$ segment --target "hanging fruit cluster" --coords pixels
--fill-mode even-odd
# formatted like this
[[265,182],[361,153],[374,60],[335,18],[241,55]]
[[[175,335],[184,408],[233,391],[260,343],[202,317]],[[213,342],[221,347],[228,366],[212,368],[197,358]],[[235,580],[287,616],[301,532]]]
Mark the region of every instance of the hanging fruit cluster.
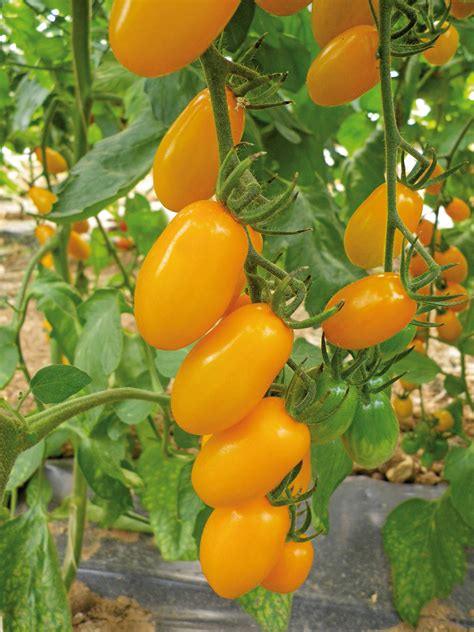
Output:
[[[385,265],[385,272],[367,276],[337,291],[322,313],[300,322],[292,316],[305,299],[309,283],[305,269],[288,273],[262,255],[264,237],[271,222],[294,202],[295,181],[271,198],[250,169],[261,153],[241,159],[239,146],[245,126],[245,109],[279,106],[287,102],[268,103],[268,97],[277,93],[287,74],[262,75],[248,64],[232,62],[211,44],[236,12],[239,0],[208,0],[188,19],[181,18],[188,2],[156,2],[151,6],[139,1],[115,0],[110,21],[110,42],[117,59],[130,70],[142,76],[161,76],[180,69],[200,57],[208,86],[193,99],[168,130],[156,152],[153,170],[155,193],[164,206],[177,213],[150,250],[139,271],[135,295],[135,317],[140,334],[152,347],[171,351],[194,345],[181,365],[172,388],[171,407],[175,422],[186,432],[204,437],[191,474],[195,492],[213,510],[204,528],[200,546],[201,567],[213,589],[222,597],[235,598],[260,585],[277,592],[292,592],[307,578],[312,562],[311,510],[297,510],[312,494],[310,446],[340,439],[353,461],[372,469],[391,457],[398,439],[398,420],[385,390],[398,378],[384,379],[393,364],[412,350],[386,355],[380,345],[403,335],[408,325],[446,302],[446,292],[432,295],[425,288],[434,282],[441,268],[445,277],[453,270],[441,249],[435,261],[414,236],[421,218],[422,200],[416,190],[435,178],[436,160],[418,156],[420,164],[397,182],[393,166],[387,170],[387,180],[361,204],[346,227],[345,246],[348,259],[364,269]],[[354,100],[376,85],[384,71],[390,84],[390,57],[382,49],[390,42],[390,12],[383,25],[378,1],[314,0],[312,10],[314,35],[322,49],[308,71],[307,84],[312,101],[321,106],[334,106]],[[324,365],[306,370],[292,361],[293,330],[322,325]],[[416,44],[393,44],[394,50],[408,55],[430,50],[448,33],[444,26],[430,25]],[[308,0],[257,0],[258,6],[276,15],[289,15],[308,6]],[[410,279],[409,270],[419,258],[425,267]],[[392,272],[392,258],[401,255],[400,273]],[[415,25],[411,22],[392,38],[403,38]],[[260,41],[241,57],[250,62]],[[285,384],[285,364],[293,371],[290,385]],[[383,28],[389,30],[383,44]]]

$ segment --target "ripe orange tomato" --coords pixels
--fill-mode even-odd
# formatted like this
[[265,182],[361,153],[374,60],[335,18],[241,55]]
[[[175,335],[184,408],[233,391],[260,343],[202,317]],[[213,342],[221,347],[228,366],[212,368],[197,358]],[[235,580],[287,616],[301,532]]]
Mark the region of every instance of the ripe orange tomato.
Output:
[[423,341],[419,338],[415,338],[414,340],[407,345],[407,348],[413,348],[415,352],[421,353],[425,353],[425,345]]
[[[46,147],[45,151],[46,157],[46,163],[47,169],[50,174],[58,174],[68,170],[68,165],[64,157],[58,152],[52,148]],[[43,155],[41,149],[41,147],[37,147],[34,151],[35,154],[40,163],[43,164]]]
[[77,232],[71,231],[70,237],[68,243],[68,253],[73,257],[78,260],[84,261],[88,259],[91,253],[91,249],[89,243],[82,238]]
[[290,526],[289,512],[286,507],[273,507],[266,498],[258,498],[249,502],[229,507],[214,509],[204,528],[200,545],[200,559],[202,570],[212,589],[221,597],[233,599],[243,595],[257,586],[266,578],[277,563],[284,548],[285,538]]
[[452,303],[460,303],[457,305],[450,305],[450,302],[446,303],[452,311],[457,312],[462,312],[468,307],[469,303],[469,295],[465,287],[464,287],[458,283],[448,283],[446,288],[437,290],[436,294],[445,296],[456,295],[462,295],[457,298],[452,299]]
[[284,594],[296,591],[306,580],[311,570],[314,556],[314,551],[312,541],[302,542],[290,542],[285,543],[283,550],[277,563],[270,573],[261,584],[265,589],[275,592]]
[[289,16],[305,8],[310,2],[310,0],[255,0],[257,5],[266,11],[277,16]]
[[[444,181],[430,186],[426,187],[426,192],[434,196],[439,195],[444,185]],[[440,176],[444,171],[442,167],[438,164],[436,164],[435,168],[431,176],[433,178]]]
[[248,294],[245,293],[238,296],[235,300],[233,299],[224,313],[224,317],[241,307],[251,304],[251,300]]
[[[471,16],[474,12],[474,2],[464,2],[461,0],[452,0],[450,11],[451,15],[458,19],[463,19]],[[448,5],[450,1],[446,1],[446,5]]]
[[397,397],[392,400],[392,404],[396,415],[400,422],[411,417],[413,413],[413,403],[410,397],[402,398]]
[[417,308],[416,302],[408,296],[399,275],[395,273],[383,273],[362,278],[346,286],[337,292],[329,301],[326,306],[326,310],[344,300],[344,304],[339,312],[324,321],[322,327],[328,341],[332,344],[345,349],[362,349],[378,344],[391,337],[408,325],[414,316]]
[[462,221],[470,217],[470,210],[468,204],[461,199],[460,198],[454,197],[451,201],[446,207],[446,213],[450,216],[453,221]]
[[425,261],[422,256],[415,252],[414,252],[410,260],[409,269],[410,275],[413,277],[417,277],[419,276],[428,270],[428,265]]
[[124,250],[129,250],[133,248],[134,244],[133,239],[129,238],[131,237],[121,236],[123,237],[120,237],[115,241],[115,245],[117,249]]
[[[231,302],[228,309],[229,310],[232,304],[234,304],[239,298],[241,294],[247,283],[246,275],[244,269],[242,269],[237,282]],[[263,238],[261,234],[254,230],[251,226],[247,226],[249,233],[250,239],[253,246],[258,253],[261,253],[263,249]]]
[[36,226],[34,233],[41,246],[52,237],[56,232],[55,228],[48,224],[40,224]]
[[161,234],[147,255],[138,274],[135,295],[135,315],[139,332],[149,344],[161,349],[179,349],[189,344],[206,333],[223,314],[229,303],[247,254],[248,246],[245,230],[232,217],[221,203],[210,201],[201,201],[190,205],[175,217]]
[[435,252],[434,259],[440,265],[444,265],[452,263],[456,264],[454,267],[442,272],[442,278],[450,282],[462,283],[467,278],[468,268],[468,263],[462,252],[455,246],[450,246],[447,250]]
[[54,266],[54,260],[52,255],[50,251],[47,254],[43,256],[41,260],[41,264],[45,267],[51,270]]
[[208,505],[212,507],[228,506],[265,495],[277,486],[281,481],[303,458],[310,448],[310,433],[307,426],[294,420],[286,411],[284,399],[277,397],[269,397],[263,399],[242,421],[224,431],[213,435],[197,455],[192,472],[192,484],[199,497]]
[[454,342],[458,339],[462,332],[462,325],[457,316],[456,313],[451,310],[447,310],[445,313],[437,315],[435,319],[436,324],[441,325],[437,328],[438,338],[445,342]]
[[[432,241],[434,226],[433,222],[422,218],[417,228],[416,233],[419,237],[419,241],[425,246],[429,246]],[[436,245],[439,245],[441,238],[441,231],[437,229],[436,236]]]
[[[153,167],[154,187],[158,200],[167,208],[176,212],[195,201],[207,199],[214,195],[219,166],[218,147],[214,118],[209,90],[205,89],[194,98],[174,122],[163,138],[156,153]],[[237,106],[236,98],[230,89],[226,89],[228,108],[234,144],[241,141],[245,123],[245,110]]]
[[326,106],[335,106],[350,102],[359,97],[376,85],[379,81],[379,63],[376,56],[378,45],[378,32],[374,26],[360,25],[352,28],[339,34],[324,47],[313,62],[308,72],[307,79],[307,85],[310,97],[317,105]]
[[[387,185],[383,183],[373,191],[370,195],[357,209],[350,218],[345,230],[344,245],[346,255],[353,264],[366,269],[383,265],[385,252],[385,241],[388,211],[387,198]],[[415,232],[421,216],[423,205],[422,199],[417,192],[413,191],[401,183],[397,183],[396,187],[397,209],[402,221],[411,232]],[[394,256],[399,256],[402,248],[403,234],[397,229],[395,235],[393,252]]]
[[406,392],[411,392],[420,386],[402,378],[399,380],[400,384]]
[[309,450],[305,455],[302,460],[302,465],[300,471],[291,484],[289,488],[293,496],[299,495],[304,493],[309,490],[312,480],[311,455]]
[[424,58],[432,65],[437,66],[444,65],[455,55],[459,42],[459,35],[457,29],[451,25],[445,32],[441,34],[435,42],[432,48],[427,49],[423,53]]
[[72,230],[80,234],[88,233],[89,229],[89,224],[87,219],[83,220],[80,220],[73,222],[72,226]]
[[191,63],[201,55],[224,29],[239,5],[239,0],[201,0],[196,4],[186,0],[126,0],[115,0],[111,11],[109,25],[109,37],[111,48],[118,61],[130,71],[142,76],[149,77],[165,75],[180,69]]
[[28,190],[28,195],[35,205],[37,209],[40,214],[46,214],[50,212],[54,203],[58,200],[57,196],[53,193],[47,189],[39,187],[33,186]]
[[176,422],[185,430],[193,434],[207,434],[222,431],[245,418],[263,397],[273,380],[283,367],[291,352],[294,333],[271,310],[267,304],[251,304],[232,312],[201,340],[195,345],[182,364],[175,379],[171,397],[171,407]]
[[[355,26],[362,25],[373,25],[373,18],[370,9],[368,0],[351,0],[351,3],[346,0],[313,0],[312,11],[312,26],[314,37],[320,47],[324,46],[341,33]],[[378,0],[374,0],[374,9],[378,12]]]
[[454,425],[454,419],[451,413],[448,410],[442,409],[434,412],[433,415],[437,420],[437,424],[434,428],[439,432],[444,432],[450,430]]

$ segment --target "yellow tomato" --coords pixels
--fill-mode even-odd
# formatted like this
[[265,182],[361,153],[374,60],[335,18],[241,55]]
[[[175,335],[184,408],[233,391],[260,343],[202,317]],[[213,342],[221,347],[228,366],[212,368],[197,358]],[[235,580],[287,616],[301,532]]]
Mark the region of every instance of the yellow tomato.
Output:
[[109,38],[111,47],[118,61],[129,70],[139,75],[149,77],[165,75],[185,67],[200,56],[223,30],[239,6],[239,0],[115,0],[111,11],[109,25]]
[[392,404],[396,415],[399,421],[402,421],[411,417],[413,412],[413,403],[410,397],[401,398],[397,397],[392,400]]
[[[322,47],[324,46],[341,33],[355,26],[362,25],[373,25],[373,19],[368,0],[313,0],[312,11],[312,27],[314,36],[318,44]],[[378,0],[374,0],[374,8],[378,12]]]
[[451,413],[448,410],[442,409],[434,412],[433,415],[437,421],[437,423],[435,427],[438,432],[444,432],[450,430],[454,425],[454,419]]
[[71,232],[68,244],[68,253],[74,258],[78,260],[83,261],[87,260],[90,256],[91,250],[89,243],[82,238],[79,234],[72,230]]
[[[58,174],[68,170],[68,165],[64,157],[58,152],[52,148],[46,147],[45,151],[46,157],[46,161],[47,169],[50,174]],[[42,165],[43,163],[43,156],[41,148],[37,147],[34,152],[37,158]]]
[[28,190],[28,195],[35,205],[37,209],[40,214],[46,214],[50,212],[53,205],[58,199],[56,195],[47,189],[39,187],[33,186]]
[[467,278],[468,270],[468,263],[462,252],[455,246],[450,246],[447,250],[435,252],[434,259],[440,265],[455,264],[453,267],[443,271],[441,275],[443,279],[450,282],[461,283]]
[[453,221],[462,221],[470,217],[470,210],[468,204],[461,199],[456,197],[454,197],[451,201],[446,207],[446,213],[450,216]]
[[339,34],[322,49],[310,67],[307,77],[307,85],[310,97],[317,105],[326,106],[335,106],[350,102],[359,97],[376,85],[379,81],[379,62],[377,58],[378,38],[378,31],[374,26],[362,25],[352,28]]
[[447,30],[438,37],[433,46],[433,47],[423,52],[424,57],[431,65],[438,66],[446,64],[455,55],[459,42],[459,35],[457,30],[454,26],[450,26]]
[[451,343],[456,341],[462,333],[462,325],[457,316],[456,313],[451,310],[447,310],[445,313],[436,315],[435,323],[440,326],[437,328],[438,338],[445,342]]
[[[449,296],[457,295],[457,298],[451,299],[453,300],[447,303],[447,304],[451,310],[455,312],[459,312],[463,311],[468,308],[469,302],[469,295],[465,287],[464,287],[458,283],[448,283],[446,288],[439,290],[436,292],[438,295]],[[460,303],[456,305],[451,305],[450,302],[455,303]]]
[[[471,16],[474,12],[474,2],[464,2],[461,0],[452,0],[450,11],[452,16],[458,19],[463,19]],[[448,6],[450,0],[446,0],[446,5]]]
[[[426,192],[434,196],[440,195],[439,194],[444,185],[444,181],[430,186],[426,187]],[[444,171],[442,167],[437,163],[434,170],[431,175],[430,179],[440,176]]]
[[[385,240],[388,214],[387,195],[387,185],[384,183],[375,189],[371,194],[358,208],[350,218],[345,231],[344,244],[346,255],[353,264],[366,269],[383,265],[385,252]],[[422,198],[418,194],[401,183],[396,184],[397,210],[406,227],[413,233],[416,229],[421,216],[423,204]],[[393,252],[394,256],[399,256],[402,248],[403,235],[397,228],[395,235]]]
[[73,222],[72,226],[72,230],[80,234],[88,233],[89,229],[89,224],[87,219],[83,220],[79,220],[75,222]]
[[[218,146],[214,119],[209,90],[205,89],[192,100],[170,127],[158,147],[153,166],[154,187],[158,200],[167,208],[176,212],[195,201],[208,199],[214,194],[219,167]],[[231,127],[234,143],[241,142],[245,121],[245,110],[237,105],[237,99],[229,88],[226,92]]]

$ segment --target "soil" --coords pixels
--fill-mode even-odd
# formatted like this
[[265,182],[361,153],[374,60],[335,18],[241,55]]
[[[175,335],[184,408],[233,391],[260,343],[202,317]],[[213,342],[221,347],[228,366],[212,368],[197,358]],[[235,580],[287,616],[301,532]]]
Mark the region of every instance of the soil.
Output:
[[155,627],[152,621],[152,613],[141,607],[135,600],[124,596],[120,596],[113,600],[106,599],[92,592],[84,583],[76,581],[73,585],[69,594],[69,600],[72,614],[73,628],[75,632],[131,632],[155,632]]
[[[376,479],[402,483],[415,483],[435,485],[442,481],[443,462],[435,462],[429,470],[420,464],[420,453],[412,456],[406,455],[399,446],[392,458],[382,466],[374,470],[367,470],[359,466],[354,465],[354,473],[369,476]],[[22,330],[21,339],[25,360],[31,374],[50,363],[48,335],[44,327],[44,316],[35,309],[34,300],[28,306],[27,316]],[[0,236],[0,297],[5,296],[12,301],[20,284],[23,272],[31,251],[29,246],[16,242],[3,245]],[[459,353],[455,348],[433,340],[430,343],[430,356],[447,372],[460,375]],[[423,386],[423,398],[425,409],[428,413],[441,408],[450,402],[444,387],[442,376],[438,376],[432,383]],[[18,371],[10,383],[0,395],[12,404],[17,404],[19,394],[26,391],[27,385],[24,375]],[[401,423],[400,442],[403,438],[404,433],[410,431],[417,423],[421,415],[419,391],[411,393],[414,405],[414,415]],[[466,405],[464,411],[464,429],[467,436],[474,439],[474,415]],[[467,357],[467,378],[470,389],[474,394],[474,357]],[[295,335],[306,337],[310,342],[319,343],[319,332],[297,331]],[[0,326],[8,323],[11,317],[11,309],[0,310]],[[22,412],[26,413],[34,408],[34,400],[28,396],[22,406]],[[133,320],[128,317],[125,326],[129,329],[133,328]],[[64,446],[64,454],[70,456],[69,446]],[[449,443],[458,444],[460,439],[453,437]],[[103,272],[105,276],[113,274],[114,269]]]

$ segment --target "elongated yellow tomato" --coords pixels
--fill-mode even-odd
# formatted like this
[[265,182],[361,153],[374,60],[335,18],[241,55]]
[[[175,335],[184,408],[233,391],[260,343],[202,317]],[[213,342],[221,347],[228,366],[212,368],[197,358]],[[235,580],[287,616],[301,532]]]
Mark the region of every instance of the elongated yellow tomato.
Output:
[[48,224],[39,224],[35,229],[35,235],[41,246],[57,232],[54,227]]
[[82,238],[81,235],[74,231],[71,231],[70,237],[68,243],[68,253],[73,257],[78,260],[83,261],[87,260],[90,256],[91,250],[89,243]]
[[432,47],[422,53],[424,57],[431,65],[438,66],[446,64],[455,54],[459,43],[459,35],[457,29],[451,25],[445,32],[441,34]]
[[139,75],[149,77],[164,75],[180,69],[194,61],[206,50],[225,27],[238,7],[240,0],[162,0],[115,0],[111,12],[109,26],[109,38],[112,49],[118,61],[129,70]]
[[[174,122],[161,141],[155,156],[153,168],[154,186],[157,197],[164,207],[177,212],[194,201],[210,198],[215,192],[219,164],[217,138],[209,90],[205,89],[196,96]],[[245,112],[243,108],[238,108],[236,98],[230,89],[226,90],[229,115],[234,143],[241,142],[245,121]]]
[[273,507],[266,498],[259,498],[248,502],[230,507],[214,509],[204,528],[200,545],[200,561],[203,572],[212,589],[221,597],[233,599],[242,595],[259,585],[276,565],[284,548],[285,538],[290,526],[289,512],[286,507]]
[[276,397],[269,397],[262,400],[245,419],[224,431],[213,435],[201,450],[197,457],[192,470],[192,484],[199,497],[210,507],[221,507],[243,502],[268,493],[277,486],[290,470],[298,464],[309,450],[310,442],[310,434],[307,426],[297,422],[286,412],[284,399]]
[[231,301],[229,305],[224,314],[224,317],[236,310],[244,306],[251,304],[251,300],[249,294],[243,293]]
[[310,0],[255,0],[257,5],[269,13],[279,16],[289,16],[299,11],[308,6]]
[[383,273],[362,278],[348,285],[337,292],[326,305],[326,310],[344,300],[344,305],[336,314],[324,321],[322,327],[328,341],[336,346],[346,349],[362,349],[378,344],[391,337],[408,325],[414,316],[417,308],[416,302],[409,297],[402,283],[399,275],[395,273]]
[[[373,25],[374,23],[368,0],[313,0],[312,11],[312,28],[315,39],[320,46],[324,46],[341,33],[355,26],[362,25]],[[374,0],[374,9],[378,12],[378,0]]]
[[35,205],[37,209],[40,214],[46,214],[50,212],[53,205],[58,199],[56,195],[47,189],[39,187],[33,186],[28,190],[28,195]]
[[265,589],[275,592],[284,594],[296,591],[304,582],[310,573],[314,556],[314,551],[312,541],[302,542],[290,542],[286,543],[276,565],[261,584]]
[[[52,148],[46,147],[45,150],[46,159],[46,163],[47,169],[50,174],[58,174],[68,170],[68,165],[64,157],[58,152]],[[40,163],[43,164],[43,154],[41,148],[37,147],[34,151],[35,154]]]
[[172,220],[157,240],[147,255],[138,274],[135,295],[135,315],[139,332],[149,344],[161,349],[169,350],[182,348],[207,332],[223,314],[230,302],[234,288],[245,260],[248,248],[246,233],[243,227],[237,223],[220,203],[212,201],[200,201],[188,206]]
[[[346,255],[353,264],[366,269],[379,266],[383,264],[385,252],[385,239],[388,214],[387,187],[385,183],[375,189],[367,199],[359,206],[350,219],[345,230],[344,243]],[[397,183],[396,188],[397,210],[406,227],[412,232],[416,230],[421,216],[423,205],[422,199],[417,192],[413,191],[401,183]],[[397,228],[395,235],[393,253],[395,257],[401,254],[403,235]]]
[[291,352],[294,333],[271,310],[267,304],[251,304],[232,312],[201,340],[194,347],[181,365],[174,383],[171,398],[171,405],[174,418],[181,428],[193,434],[212,434],[229,428],[246,417],[262,398],[276,376],[283,367]]
[[361,24],[339,34],[324,47],[313,62],[308,72],[307,79],[307,85],[310,97],[317,105],[326,106],[335,106],[350,102],[359,97],[376,85],[379,81],[379,63],[376,56],[378,44],[378,33],[375,27]]
[[[474,12],[474,2],[464,2],[461,0],[452,0],[450,11],[451,15],[458,19],[463,19],[471,16]],[[446,5],[449,5],[449,0],[446,0]]]

